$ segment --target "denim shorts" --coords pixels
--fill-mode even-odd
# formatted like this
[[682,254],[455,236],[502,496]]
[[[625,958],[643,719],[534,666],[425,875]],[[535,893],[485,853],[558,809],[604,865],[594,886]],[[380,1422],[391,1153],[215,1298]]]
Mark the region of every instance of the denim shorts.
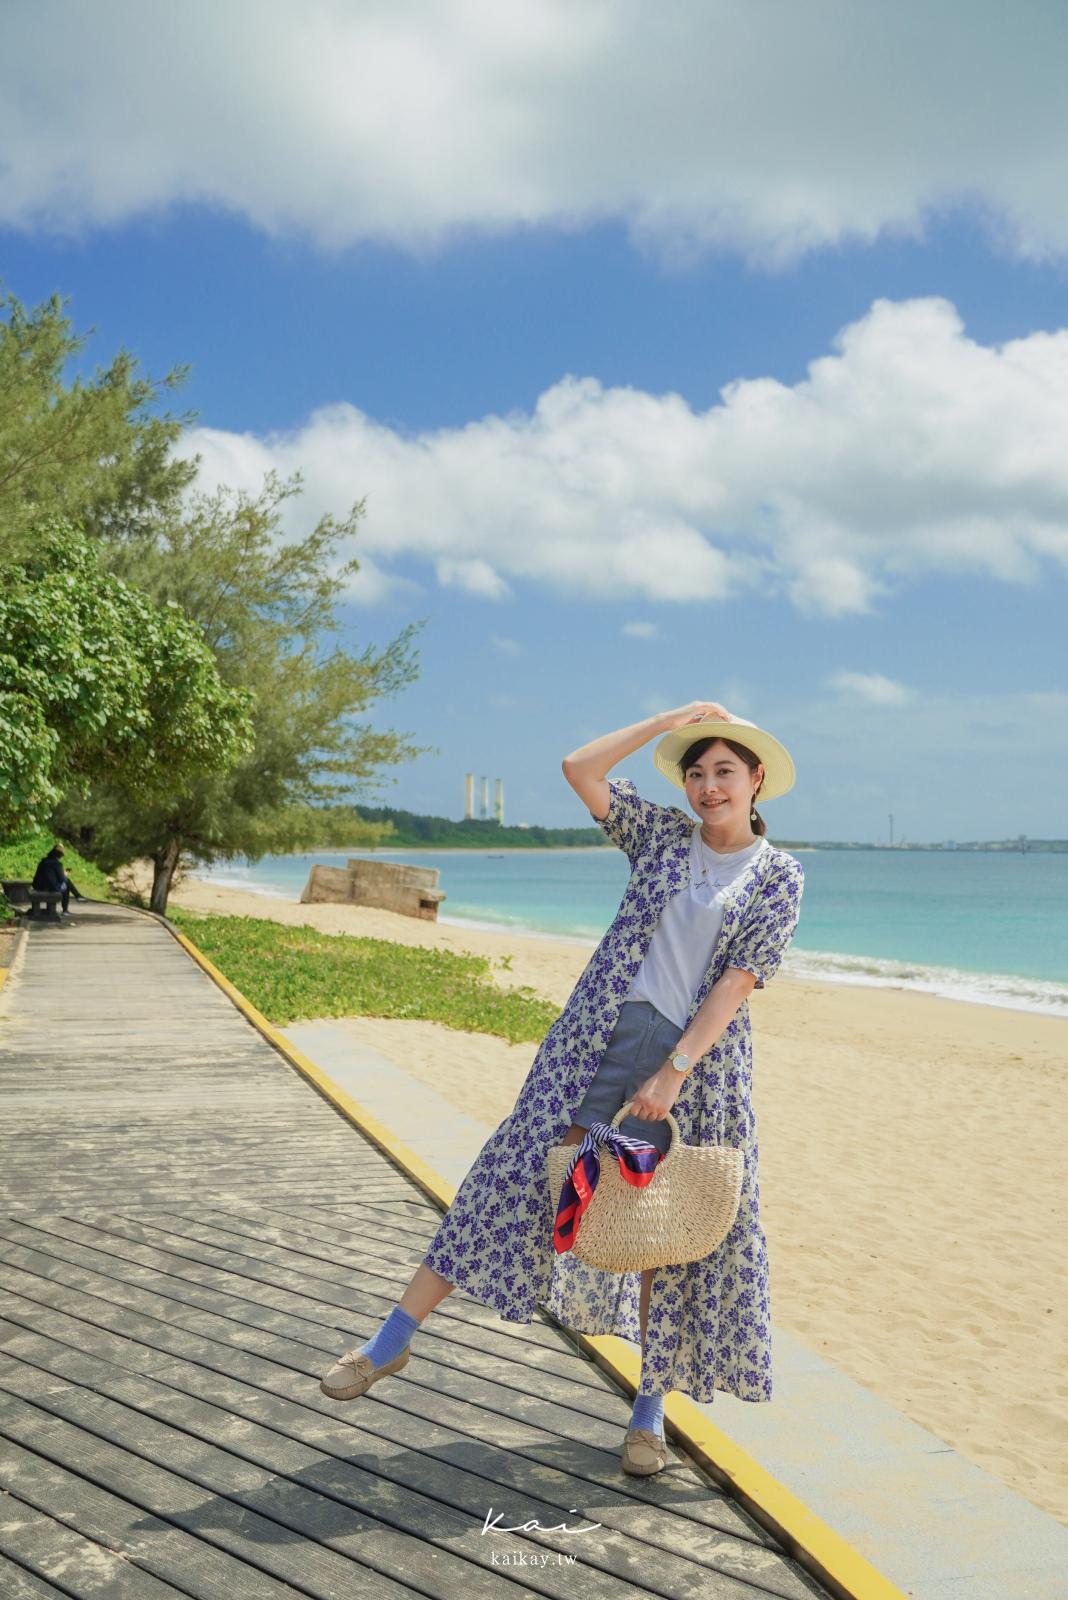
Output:
[[[673,1022],[648,1001],[626,1001],[623,1005],[603,1057],[583,1098],[572,1114],[572,1122],[586,1129],[595,1121],[610,1122],[620,1108],[641,1084],[662,1066],[685,1030]],[[665,1154],[670,1144],[671,1132],[667,1119],[647,1120],[628,1115],[620,1123],[620,1132],[643,1139]]]

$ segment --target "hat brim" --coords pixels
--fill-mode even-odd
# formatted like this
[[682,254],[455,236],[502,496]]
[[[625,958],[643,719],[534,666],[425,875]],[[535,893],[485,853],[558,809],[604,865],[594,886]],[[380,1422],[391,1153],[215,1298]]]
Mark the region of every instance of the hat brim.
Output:
[[729,739],[744,745],[755,754],[764,766],[764,779],[757,799],[759,803],[781,796],[795,786],[796,770],[790,754],[781,743],[765,730],[744,719],[710,718],[700,722],[687,723],[663,736],[657,744],[653,754],[654,765],[677,787],[684,790],[686,785],[679,771],[679,762],[687,749],[697,740],[711,738]]

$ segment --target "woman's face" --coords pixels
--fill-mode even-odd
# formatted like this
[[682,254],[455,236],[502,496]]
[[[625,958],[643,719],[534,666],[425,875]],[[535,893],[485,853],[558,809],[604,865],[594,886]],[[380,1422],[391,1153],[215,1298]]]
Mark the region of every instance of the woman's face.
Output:
[[763,777],[763,767],[759,764],[754,771],[722,741],[716,740],[685,772],[685,791],[692,809],[703,820],[713,821],[717,824],[747,825],[757,780]]

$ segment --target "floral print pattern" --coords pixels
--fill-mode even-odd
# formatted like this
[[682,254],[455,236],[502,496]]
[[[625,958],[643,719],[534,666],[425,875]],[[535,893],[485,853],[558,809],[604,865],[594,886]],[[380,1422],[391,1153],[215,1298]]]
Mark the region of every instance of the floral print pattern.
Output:
[[[606,1048],[632,980],[643,959],[665,904],[688,883],[690,836],[696,820],[686,811],[644,800],[629,779],[610,779],[611,808],[599,825],[626,854],[632,870],[617,913],[539,1048],[512,1111],[483,1145],[423,1257],[430,1268],[512,1322],[530,1323],[539,1304],[576,1332],[617,1335],[641,1344],[639,1313],[640,1273],[614,1273],[592,1268],[567,1252],[557,1255],[551,1242],[556,1200],[549,1192],[547,1154],[563,1138]],[[672,1107],[684,1143],[729,1143],[744,1149],[746,1160],[739,1211],[731,1229],[713,1253],[697,1261],[658,1268],[653,1272],[640,1388],[645,1393],[680,1392],[709,1403],[718,1388],[750,1402],[773,1398],[767,1244],[760,1219],[757,1126],[752,1104],[752,1039],[748,1000],[744,1001],[712,1047],[690,1069]],[[798,922],[805,874],[796,858],[773,845],[760,853],[726,892],[722,928],[687,1021],[729,966],[756,974],[758,989],[766,985],[782,961]]]

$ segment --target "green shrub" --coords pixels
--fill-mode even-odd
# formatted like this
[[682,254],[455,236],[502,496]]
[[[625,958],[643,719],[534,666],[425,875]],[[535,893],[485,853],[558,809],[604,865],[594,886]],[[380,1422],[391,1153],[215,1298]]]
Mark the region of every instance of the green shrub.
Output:
[[299,1019],[361,1015],[436,1021],[457,1030],[493,1034],[515,1043],[542,1040],[559,1009],[530,988],[500,989],[492,983],[488,958],[397,944],[388,940],[322,933],[308,925],[292,926],[244,916],[202,916],[176,911],[169,918],[271,1022],[280,1025]]

